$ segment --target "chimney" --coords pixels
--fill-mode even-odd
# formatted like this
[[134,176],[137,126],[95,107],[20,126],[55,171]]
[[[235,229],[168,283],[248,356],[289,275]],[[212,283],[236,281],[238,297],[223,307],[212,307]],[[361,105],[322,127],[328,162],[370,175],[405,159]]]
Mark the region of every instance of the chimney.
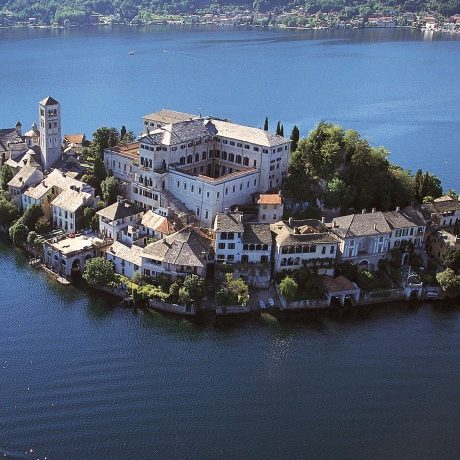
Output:
[[282,197],[280,196],[282,196],[282,192],[280,189],[278,192],[278,196]]
[[400,207],[398,205],[396,208],[396,212],[399,212],[400,211]]
[[124,199],[122,195],[118,195],[117,198],[117,203],[121,203],[120,204],[122,203]]
[[289,226],[292,227],[293,219],[292,217],[289,217],[288,222]]
[[366,213],[366,209],[362,209],[362,212],[360,213],[365,214]]
[[376,208],[372,208],[372,211],[370,212],[375,213],[376,212]]
[[375,222],[373,227],[376,232],[377,229],[377,225]]
[[243,216],[242,212],[239,216],[239,220],[242,224],[243,220]]
[[229,210],[229,208],[227,207],[225,208],[224,209],[224,213],[227,214],[228,214]]
[[322,215],[321,220],[321,222],[324,224],[326,220],[324,215],[323,217]]
[[294,232],[295,234],[299,234],[300,232],[299,233],[299,228],[298,227],[294,227]]

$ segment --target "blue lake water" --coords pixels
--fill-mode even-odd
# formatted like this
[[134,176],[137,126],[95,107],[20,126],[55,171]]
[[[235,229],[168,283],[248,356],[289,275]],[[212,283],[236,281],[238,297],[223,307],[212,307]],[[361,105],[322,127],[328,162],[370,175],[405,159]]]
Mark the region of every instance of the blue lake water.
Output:
[[[96,295],[52,283],[42,273],[31,270],[22,256],[0,242],[0,454],[7,458],[31,459],[258,458],[308,458],[457,459],[460,448],[458,429],[460,422],[460,312],[457,305],[394,306],[365,309],[344,318],[264,317],[214,322],[189,321],[166,315],[118,308]],[[0,31],[0,126],[12,126],[18,118],[26,126],[36,118],[36,101],[50,93],[63,103],[65,131],[91,133],[97,125],[125,125],[139,131],[141,115],[164,107],[213,114],[260,126],[266,115],[274,122],[280,119],[289,127],[297,122],[305,133],[324,118],[359,130],[376,144],[384,144],[391,150],[393,160],[409,168],[422,167],[439,173],[446,186],[458,187],[458,147],[460,143],[459,41],[435,39],[404,31],[354,31],[349,34],[235,31],[183,31],[158,29],[102,31]]]
[[411,30],[330,32],[326,31],[282,31],[180,30],[158,28],[133,29],[0,31],[1,89],[0,126],[13,126],[18,118],[27,128],[37,117],[37,101],[50,93],[62,103],[64,131],[90,134],[100,125],[126,126],[138,133],[142,130],[141,116],[164,107],[196,113],[211,114],[259,127],[267,115],[274,129],[277,120],[283,121],[288,134],[293,124],[298,124],[304,136],[320,120],[332,121],[357,130],[376,145],[384,145],[391,151],[391,159],[407,168],[432,170],[441,177],[445,186],[460,189],[458,176],[460,135],[460,41],[454,37],[420,33]]
[[160,314],[117,308],[97,296],[51,283],[42,273],[29,269],[22,256],[0,244],[0,265],[3,274],[0,289],[0,455],[16,459],[46,459],[249,458],[307,458],[456,459],[460,448],[458,429],[460,422],[460,311],[457,307],[425,305],[414,309],[406,305],[366,309],[342,319],[327,317],[315,320],[297,316],[280,320],[265,314],[262,318],[199,323]]

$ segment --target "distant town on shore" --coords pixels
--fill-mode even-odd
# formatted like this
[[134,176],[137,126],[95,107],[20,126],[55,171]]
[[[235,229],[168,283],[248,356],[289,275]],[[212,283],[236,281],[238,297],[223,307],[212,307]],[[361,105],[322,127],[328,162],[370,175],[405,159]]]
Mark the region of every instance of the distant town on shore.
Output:
[[156,24],[187,25],[236,26],[271,28],[326,29],[389,28],[405,27],[430,31],[439,31],[457,34],[460,30],[460,2],[454,1],[448,3],[439,1],[427,2],[401,2],[397,5],[392,2],[379,2],[357,1],[351,5],[340,1],[312,1],[305,4],[255,0],[249,4],[244,2],[233,4],[222,3],[196,4],[192,0],[179,3],[125,1],[120,4],[112,1],[103,2],[67,1],[59,3],[38,1],[25,4],[16,0],[9,0],[0,9],[0,27],[52,27],[56,28],[98,25],[145,25]]
[[127,128],[100,127],[89,141],[84,133],[63,134],[61,130],[61,104],[51,96],[38,103],[38,122],[25,132],[19,120],[14,127],[0,129],[0,229],[17,245],[31,253],[31,264],[41,266],[65,285],[81,278],[91,286],[117,296],[127,302],[190,316],[208,309],[220,315],[273,309],[288,310],[315,310],[350,307],[397,300],[433,299],[460,296],[460,200],[455,190],[444,191],[439,178],[419,169],[415,174],[391,163],[384,147],[373,147],[355,131],[321,121],[304,139],[295,125],[287,138],[281,120],[273,133],[266,117],[262,128],[247,127],[225,119],[164,109],[142,117],[142,134],[137,137]]

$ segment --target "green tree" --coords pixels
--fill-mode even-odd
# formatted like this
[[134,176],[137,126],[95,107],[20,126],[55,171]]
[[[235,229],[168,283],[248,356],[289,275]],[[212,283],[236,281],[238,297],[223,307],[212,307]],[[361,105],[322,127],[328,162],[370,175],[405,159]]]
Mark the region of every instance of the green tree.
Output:
[[216,300],[218,304],[223,305],[233,305],[237,304],[242,305],[246,305],[249,301],[249,288],[243,279],[239,278],[234,278],[233,273],[227,273],[225,276],[225,280],[223,285],[221,289],[216,293]]
[[14,244],[18,246],[23,246],[27,240],[29,230],[27,226],[19,220],[15,223],[15,224],[10,227],[9,232],[10,237]]
[[89,285],[97,287],[106,287],[115,281],[116,277],[114,272],[112,263],[109,261],[101,257],[96,257],[86,262],[83,273],[83,278]]
[[266,131],[270,130],[269,129],[269,122],[268,117],[266,117],[264,123],[264,128],[262,128]]
[[280,126],[279,135],[284,137],[284,126],[281,122]]
[[327,185],[325,196],[325,204],[327,208],[335,208],[339,207],[342,203],[343,196],[345,195],[347,186],[342,178],[338,175],[330,180]]
[[126,127],[124,125],[121,127],[120,134],[120,139],[122,140],[126,134],[127,132]]
[[14,176],[14,174],[12,168],[8,165],[5,164],[0,167],[0,189],[3,190],[8,190],[8,185],[7,185]]
[[280,292],[281,294],[288,302],[289,303],[295,300],[298,292],[298,285],[295,280],[291,277],[289,276],[285,276],[279,285]]
[[19,218],[19,210],[12,201],[8,199],[6,194],[0,197],[0,225],[9,226],[15,221]]
[[37,205],[33,205],[29,206],[20,219],[21,220],[23,224],[27,226],[29,230],[34,230],[39,218],[43,216],[43,211],[41,207]]
[[98,232],[99,230],[99,216],[96,215],[95,214],[91,220],[90,229],[95,232]]
[[417,202],[422,203],[425,197],[429,196],[433,198],[437,198],[442,196],[443,192],[440,179],[432,174],[428,172],[423,173],[423,172],[420,168],[416,173],[414,177],[414,194]]
[[197,302],[201,301],[205,293],[205,282],[204,278],[194,274],[186,276],[183,282],[183,288],[187,290],[192,301]]
[[90,229],[91,227],[92,220],[95,215],[95,211],[93,208],[89,207],[85,207],[83,211],[83,225],[85,229]]
[[445,267],[451,269],[455,272],[457,273],[460,269],[460,251],[453,249],[449,249],[444,253],[443,258],[443,262]]
[[281,123],[279,120],[277,123],[276,130],[276,134],[279,135],[280,135],[281,131]]
[[454,297],[460,295],[460,276],[455,275],[455,273],[452,269],[448,268],[444,271],[436,274],[436,279],[441,287],[444,291],[449,297]]
[[95,179],[96,189],[98,192],[99,190],[99,185],[106,177],[106,173],[104,164],[103,159],[103,157],[98,154],[95,158],[94,160],[93,167],[93,175]]
[[35,229],[38,234],[42,234],[46,233],[50,230],[51,226],[51,223],[49,219],[48,219],[44,216],[40,217],[39,217],[35,225]]
[[455,200],[458,200],[459,198],[459,196],[457,192],[453,189],[449,189],[446,194],[451,198]]
[[293,129],[292,129],[290,138],[291,140],[291,152],[293,152],[297,149],[298,143],[300,139],[300,132],[298,127],[296,126],[298,125],[294,125]]
[[191,296],[189,291],[183,286],[179,288],[178,299],[179,303],[182,304],[189,304],[193,302],[194,301]]
[[109,176],[101,183],[101,190],[105,201],[107,205],[109,205],[116,202],[118,196],[121,192],[119,184],[116,178]]
[[93,142],[92,147],[94,154],[99,156],[103,161],[104,155],[104,149],[117,145],[119,141],[119,136],[118,132],[116,128],[100,127],[93,134]]

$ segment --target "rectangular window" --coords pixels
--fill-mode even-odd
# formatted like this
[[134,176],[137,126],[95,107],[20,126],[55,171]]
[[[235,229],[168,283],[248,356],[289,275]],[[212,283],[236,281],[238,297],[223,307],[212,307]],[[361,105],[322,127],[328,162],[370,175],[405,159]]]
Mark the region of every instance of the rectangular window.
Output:
[[235,142],[234,141],[230,141],[230,145],[233,146],[235,146]]
[[226,244],[224,243],[219,243],[218,245],[218,249],[224,249],[226,248]]
[[235,243],[229,243],[228,245],[228,249],[235,249]]

